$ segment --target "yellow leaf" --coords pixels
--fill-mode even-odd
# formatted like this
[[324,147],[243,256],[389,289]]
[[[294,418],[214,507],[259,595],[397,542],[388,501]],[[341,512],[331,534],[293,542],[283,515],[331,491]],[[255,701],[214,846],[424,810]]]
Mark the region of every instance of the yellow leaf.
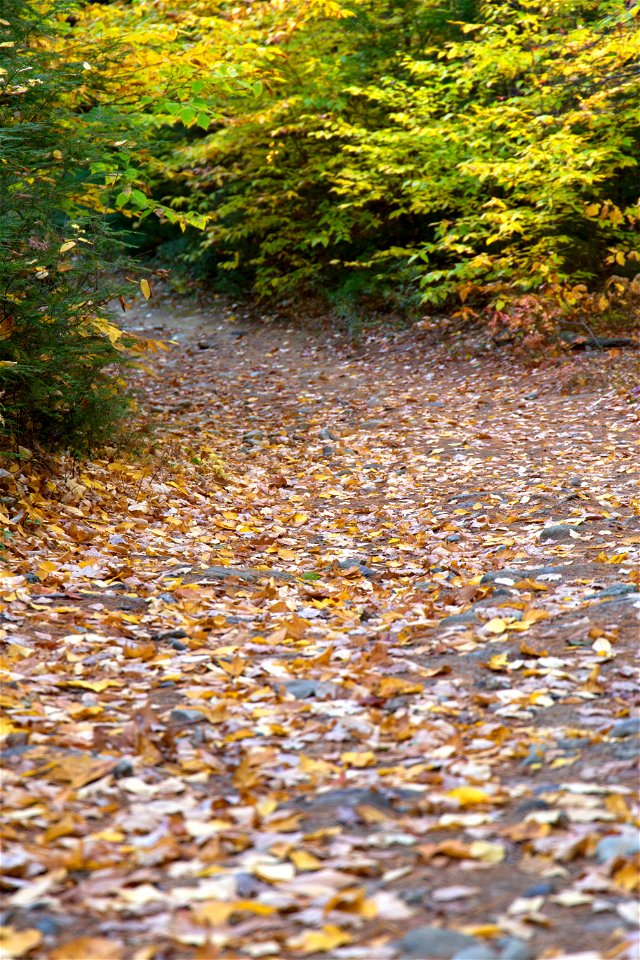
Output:
[[348,933],[333,925],[325,925],[321,931],[308,931],[287,943],[292,947],[303,954],[326,953],[338,947],[351,943],[352,938]]
[[319,869],[323,866],[322,861],[321,861],[313,855],[303,850],[297,850],[289,852],[289,857],[298,871],[311,871]]
[[285,561],[295,561],[297,558],[297,554],[293,551],[289,549],[285,548],[280,548],[276,551],[279,558]]
[[60,246],[59,251],[60,253],[64,253],[76,246],[76,241],[66,241]]
[[23,930],[16,930],[15,928],[7,926],[0,926],[0,960],[11,960],[23,957],[40,944],[43,935],[36,929],[31,928]]
[[107,679],[92,682],[88,681],[80,680],[61,681],[59,685],[63,686],[76,687],[89,690],[93,692],[99,693],[110,687],[121,687],[123,684],[119,681]]
[[122,948],[115,940],[104,938],[82,937],[58,947],[48,954],[49,960],[98,960],[121,960],[123,955]]
[[500,843],[493,843],[486,841],[475,841],[471,843],[469,850],[472,859],[479,860],[483,862],[494,864],[501,863],[505,856],[505,849]]
[[147,299],[151,299],[151,291],[150,284],[146,278],[140,281],[140,287],[144,297]]
[[391,698],[397,696],[415,694],[423,692],[423,684],[412,682],[398,678],[392,677],[384,677],[379,681],[377,692],[378,696],[385,698]]
[[482,789],[470,786],[466,786],[453,789],[446,794],[448,798],[456,800],[461,807],[470,806],[483,803],[493,803],[494,799]]
[[507,630],[507,622],[503,619],[499,617],[495,617],[486,623],[484,629],[488,632],[495,634],[501,634]]
[[19,729],[12,723],[4,717],[0,717],[0,739],[4,738]]
[[362,768],[372,766],[376,761],[376,757],[374,753],[370,751],[348,751],[343,753],[342,753],[340,758],[343,763],[351,767]]
[[493,671],[502,671],[507,669],[509,663],[507,654],[503,653],[492,656],[486,664],[487,667]]
[[636,892],[640,893],[640,872],[638,868],[638,864],[633,862],[629,861],[613,874],[613,882],[620,888],[628,892]]

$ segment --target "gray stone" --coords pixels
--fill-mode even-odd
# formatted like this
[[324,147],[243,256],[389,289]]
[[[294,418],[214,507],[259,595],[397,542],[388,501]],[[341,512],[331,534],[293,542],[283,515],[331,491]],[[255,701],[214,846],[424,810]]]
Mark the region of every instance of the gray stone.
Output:
[[522,761],[522,766],[526,767],[545,763],[545,749],[543,745],[534,743],[530,746],[528,754]]
[[446,617],[440,621],[440,625],[445,626],[463,625],[471,623],[478,623],[476,614],[472,609],[464,612]]
[[621,740],[614,745],[611,752],[616,759],[623,760],[632,760],[640,756],[640,738],[634,738]]
[[325,444],[322,448],[322,456],[328,459],[332,458],[335,454],[335,447],[329,444]]
[[634,855],[640,851],[640,831],[627,831],[617,835],[606,836],[601,839],[596,847],[595,858],[598,863],[603,864],[617,857],[629,857]]
[[460,541],[461,539],[461,535],[459,534],[452,534],[446,537],[446,542],[451,543],[456,543]]
[[554,882],[550,881],[542,881],[526,889],[522,895],[523,897],[528,898],[539,896],[546,896],[555,892],[556,886]]
[[134,775],[134,765],[130,758],[122,758],[117,764],[113,771],[113,775],[117,779]]
[[301,679],[291,681],[285,684],[285,687],[288,693],[292,695],[296,699],[306,699],[316,696],[317,681]]
[[587,595],[587,599],[599,599],[616,598],[636,593],[638,589],[637,585],[629,583],[618,583],[599,591]]
[[287,682],[284,686],[287,692],[297,699],[307,699],[313,697],[317,699],[325,699],[334,697],[339,688],[336,684],[328,681],[318,681],[303,679],[300,679]]
[[535,578],[539,576],[551,574],[563,574],[565,570],[565,566],[559,566],[551,565],[542,567],[530,568],[515,568],[517,569],[506,568],[502,570],[490,571],[484,574],[481,580],[481,584],[492,583],[498,578],[505,578],[512,579],[516,582],[526,578]]
[[362,561],[356,558],[348,558],[338,562],[338,568],[345,570],[356,568],[358,569],[362,576],[368,577],[372,577],[376,575],[376,571],[369,567]]
[[259,429],[255,429],[245,432],[242,436],[242,440],[245,442],[258,442],[264,439],[265,435],[263,431]]
[[515,937],[502,938],[499,942],[501,949],[499,956],[499,960],[535,960],[533,951],[529,945],[524,941]]
[[570,539],[571,533],[572,531],[576,532],[580,529],[577,525],[560,524],[554,524],[544,528],[540,533],[539,538],[542,541],[554,540],[552,541],[561,541]]
[[170,720],[173,723],[183,725],[190,725],[199,723],[205,721],[205,717],[201,711],[192,709],[176,708],[171,711]]
[[452,960],[455,954],[466,948],[471,949],[477,949],[482,945],[479,940],[456,931],[430,926],[423,926],[412,930],[395,943],[397,956],[403,960]]
[[609,737],[620,739],[636,735],[640,735],[640,717],[630,717],[616,723],[608,733]]
[[319,439],[326,441],[328,440],[335,441],[339,439],[339,435],[333,430],[329,428],[324,428],[318,433]]
[[472,946],[464,948],[454,955],[453,960],[498,960],[497,955],[487,944],[481,943],[477,943]]
[[254,582],[266,578],[272,578],[278,580],[282,580],[291,582],[295,579],[292,575],[282,571],[269,569],[231,567],[217,566],[212,566],[202,571],[198,571],[195,575],[185,578],[188,582],[199,582],[217,579],[224,580],[230,578],[237,578],[243,581],[250,582]]

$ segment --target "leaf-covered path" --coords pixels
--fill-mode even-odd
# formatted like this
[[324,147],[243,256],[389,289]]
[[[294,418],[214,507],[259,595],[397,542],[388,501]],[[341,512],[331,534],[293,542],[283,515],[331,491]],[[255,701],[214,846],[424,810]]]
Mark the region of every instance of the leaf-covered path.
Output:
[[[636,665],[639,555],[637,421],[632,404],[602,378],[604,363],[587,359],[528,372],[503,358],[455,362],[406,335],[352,349],[341,341],[232,317],[223,305],[211,312],[139,314],[147,335],[177,338],[141,382],[141,418],[154,422],[154,446],[143,455],[119,451],[79,469],[59,463],[49,476],[28,463],[2,475],[9,545],[2,579],[4,838],[1,956],[74,960],[163,960],[328,957],[337,960],[631,958],[637,957],[638,833],[637,764],[640,746]],[[630,359],[610,359],[612,373]]]

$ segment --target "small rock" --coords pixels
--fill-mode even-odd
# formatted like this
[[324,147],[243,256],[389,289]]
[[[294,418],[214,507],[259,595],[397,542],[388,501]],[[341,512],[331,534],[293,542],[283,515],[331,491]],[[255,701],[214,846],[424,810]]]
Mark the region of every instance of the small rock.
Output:
[[615,598],[636,593],[639,589],[636,584],[626,583],[618,583],[599,591],[592,593],[587,596],[587,599]]
[[28,572],[30,573],[25,574],[25,578],[26,582],[31,583],[29,584],[41,583],[41,579],[34,573]]
[[540,744],[532,744],[527,755],[522,762],[522,766],[526,767],[545,763],[545,748]]
[[423,905],[429,895],[430,891],[428,887],[420,886],[404,891],[401,895],[403,901],[411,906]]
[[478,943],[470,947],[467,947],[459,951],[454,955],[453,960],[497,960],[497,954],[487,945],[482,943]]
[[609,737],[620,739],[636,735],[640,735],[640,717],[630,717],[616,723],[608,733]]
[[455,954],[466,948],[476,950],[482,945],[479,940],[456,931],[436,927],[424,926],[412,930],[395,943],[398,957],[405,960],[452,960]]
[[249,431],[245,432],[242,436],[242,440],[245,442],[260,441],[264,439],[265,435],[263,431],[259,429]]
[[570,486],[575,487],[580,487],[583,482],[583,478],[577,475],[572,476],[568,482]]
[[529,945],[524,941],[515,937],[507,937],[499,939],[498,943],[501,949],[499,956],[499,960],[535,960],[534,955]]
[[313,680],[298,679],[285,683],[286,691],[296,699],[307,699],[315,696],[318,683]]
[[452,543],[456,543],[460,541],[461,539],[461,535],[459,534],[452,534],[446,537],[446,542]]
[[535,390],[525,395],[525,399],[529,400],[533,400],[537,398],[539,394],[537,390]]
[[187,645],[176,639],[170,642],[170,646],[174,649],[179,651],[183,651],[188,649]]
[[621,834],[603,837],[599,842],[596,848],[595,854],[595,858],[598,863],[603,864],[617,857],[629,857],[634,855],[640,851],[640,832],[635,831],[633,832],[629,831]]
[[385,710],[392,713],[399,709],[406,707],[410,703],[410,698],[407,696],[397,696],[389,699],[384,703],[383,708]]
[[176,708],[171,711],[170,717],[170,721],[175,724],[186,725],[196,724],[202,722],[206,719],[202,712],[198,710],[192,709]]
[[319,681],[300,679],[291,681],[285,684],[286,691],[297,699],[307,699],[312,697],[318,699],[336,698],[335,697],[340,688],[334,683],[327,681]]
[[329,444],[325,444],[322,448],[322,455],[324,458],[331,459],[335,454],[335,447]]
[[640,739],[636,738],[631,739],[624,739],[615,744],[611,752],[614,758],[621,760],[632,760],[640,756]]
[[113,774],[116,779],[117,779],[134,775],[134,766],[132,762],[129,758],[123,758],[118,763],[114,769]]
[[151,639],[161,641],[168,640],[183,639],[187,637],[187,633],[182,629],[173,630],[151,635]]
[[554,893],[556,888],[554,883],[550,881],[542,881],[526,889],[522,895],[525,898],[529,898],[539,896],[546,896]]
[[206,341],[200,341],[196,344],[200,350],[207,350],[211,348],[212,344]]
[[36,918],[30,920],[30,925],[39,931],[45,937],[54,937],[58,935],[70,921],[66,918],[64,919],[52,916],[44,916]]
[[509,568],[485,573],[481,579],[480,584],[492,583],[499,578],[511,579],[515,582],[528,578],[535,579],[538,577],[549,575],[562,575],[564,568],[552,565],[542,567],[513,569]]
[[320,440],[328,440],[335,441],[339,439],[339,435],[333,430],[329,428],[323,428],[318,435]]
[[559,541],[570,539],[571,531],[578,531],[578,527],[574,525],[562,524],[553,524],[543,529],[538,537],[542,541],[552,540]]
[[348,558],[338,562],[338,568],[345,570],[356,568],[358,569],[362,576],[368,577],[372,577],[376,575],[376,571],[369,567],[362,561],[356,558]]

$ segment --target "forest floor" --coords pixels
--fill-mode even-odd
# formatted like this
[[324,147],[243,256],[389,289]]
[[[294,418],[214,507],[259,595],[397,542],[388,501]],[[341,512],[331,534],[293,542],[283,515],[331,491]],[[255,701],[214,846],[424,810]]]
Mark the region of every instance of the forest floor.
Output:
[[636,352],[565,358],[527,369],[505,354],[458,360],[408,334],[374,338],[354,347],[340,338],[242,318],[222,302],[209,309],[139,308],[130,322],[145,335],[173,340],[139,377],[140,411],[132,423],[132,439],[90,463],[24,461],[1,474],[9,532],[0,582],[4,815],[0,957],[59,960],[188,960],[315,957],[341,960],[637,959],[639,866],[637,667],[640,551],[637,405],[625,391],[638,369]]

